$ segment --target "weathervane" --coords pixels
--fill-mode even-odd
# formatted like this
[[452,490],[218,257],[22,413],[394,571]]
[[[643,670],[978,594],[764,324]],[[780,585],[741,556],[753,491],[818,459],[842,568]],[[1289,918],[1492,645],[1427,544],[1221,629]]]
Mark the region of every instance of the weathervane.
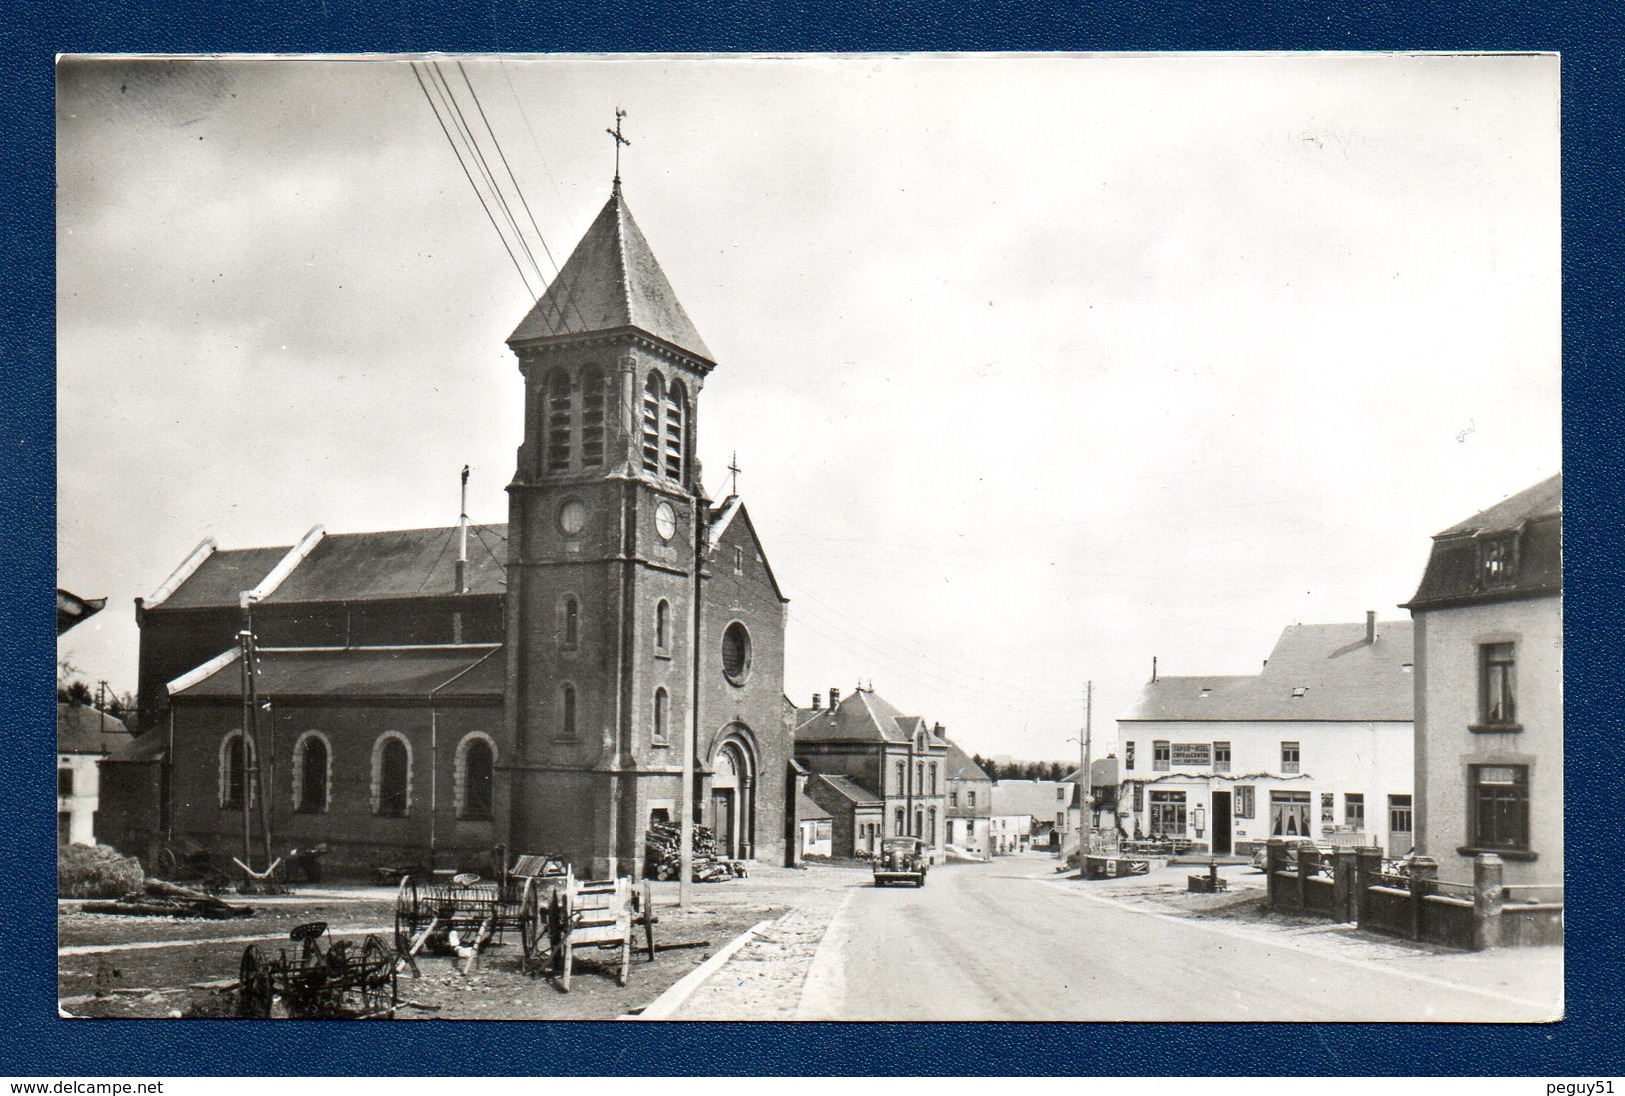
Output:
[[630,145],[630,141],[621,134],[621,120],[626,116],[626,112],[618,106],[615,111],[616,124],[614,129],[606,129],[606,133],[613,137],[615,144],[615,173],[613,183],[618,191],[621,181],[619,171],[619,162],[621,145]]

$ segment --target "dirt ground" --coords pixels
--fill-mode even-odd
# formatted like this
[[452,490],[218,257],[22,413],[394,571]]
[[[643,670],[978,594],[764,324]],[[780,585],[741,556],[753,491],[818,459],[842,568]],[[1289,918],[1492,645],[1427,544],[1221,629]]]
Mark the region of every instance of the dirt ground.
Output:
[[[84,913],[78,901],[59,902],[59,1002],[64,1015],[96,1018],[231,1017],[234,1007],[234,987],[243,950],[252,942],[274,960],[280,948],[296,949],[287,936],[293,926],[318,919],[329,923],[329,938],[361,941],[369,933],[392,945],[395,899],[392,889],[331,885],[284,897],[224,896],[229,903],[253,906],[253,916],[219,921]],[[656,960],[634,954],[626,987],[616,985],[617,952],[579,951],[568,994],[551,977],[528,975],[521,970],[519,941],[513,937],[484,951],[478,970],[466,977],[452,957],[420,957],[420,978],[404,972],[399,979],[400,1019],[611,1019],[636,1012],[752,925],[784,914],[810,884],[814,889],[855,868],[820,866],[806,871],[756,866],[750,878],[692,886],[689,906],[678,908],[676,882],[654,884]]]

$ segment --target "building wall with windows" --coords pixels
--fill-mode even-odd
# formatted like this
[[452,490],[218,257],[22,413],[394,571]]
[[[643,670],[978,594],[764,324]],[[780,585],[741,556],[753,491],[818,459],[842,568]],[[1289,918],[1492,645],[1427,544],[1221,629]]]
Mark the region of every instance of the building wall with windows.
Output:
[[1507,884],[1553,884],[1563,880],[1563,655],[1561,545],[1561,477],[1553,477],[1437,535],[1420,588],[1408,604],[1417,628],[1416,786],[1420,851],[1438,861],[1441,879],[1471,882],[1474,856],[1486,851],[1502,857]]
[[[1119,811],[1124,831],[1137,838],[1176,837],[1214,851],[1244,855],[1273,835],[1327,838],[1338,832],[1351,842],[1357,834],[1399,855],[1409,850],[1414,837],[1391,828],[1389,806],[1409,806],[1413,792],[1410,722],[1269,723],[1120,721],[1119,742],[1135,745],[1135,767],[1124,771]],[[1165,768],[1157,759],[1159,744],[1168,746]],[[1227,745],[1229,761],[1213,762]]]
[[89,705],[59,702],[57,708],[57,824],[58,844],[95,845],[101,790],[100,762],[110,754],[120,751],[131,742],[131,736],[124,722]]
[[1133,838],[1170,838],[1218,853],[1245,854],[1272,836],[1306,836],[1343,843],[1377,844],[1395,856],[1408,852],[1413,844],[1414,773],[1413,762],[1414,655],[1411,622],[1377,622],[1371,613],[1364,624],[1294,625],[1285,629],[1259,675],[1214,677],[1158,677],[1147,683],[1135,708],[1118,722],[1122,782],[1118,808],[1121,827]]

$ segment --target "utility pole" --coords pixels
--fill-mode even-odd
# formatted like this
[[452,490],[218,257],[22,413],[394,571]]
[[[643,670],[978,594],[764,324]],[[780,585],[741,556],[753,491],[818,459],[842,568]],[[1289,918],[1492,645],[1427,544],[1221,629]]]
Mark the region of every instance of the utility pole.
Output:
[[1081,741],[1082,759],[1080,790],[1079,842],[1080,850],[1080,875],[1087,875],[1086,861],[1088,840],[1092,828],[1090,824],[1091,814],[1092,778],[1091,774],[1092,752],[1092,679],[1086,684],[1086,712],[1084,733]]

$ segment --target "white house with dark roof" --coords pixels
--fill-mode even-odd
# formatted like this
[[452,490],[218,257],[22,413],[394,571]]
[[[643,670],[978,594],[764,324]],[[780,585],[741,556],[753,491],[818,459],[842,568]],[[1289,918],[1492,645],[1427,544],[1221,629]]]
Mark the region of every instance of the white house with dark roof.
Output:
[[57,798],[58,844],[95,845],[100,789],[100,762],[111,754],[120,751],[131,742],[131,735],[124,722],[89,705],[59,701],[57,708]]
[[948,744],[947,767],[947,843],[972,854],[986,857],[993,855],[994,847],[992,835],[993,781],[979,765],[955,743],[950,740]]
[[1003,853],[1031,849],[1059,850],[1070,834],[1073,823],[1074,784],[1064,781],[1007,779],[992,782],[992,825],[996,852]]
[[1417,632],[1415,760],[1419,850],[1438,861],[1440,879],[1471,883],[1475,856],[1490,852],[1502,858],[1506,883],[1527,886],[1562,884],[1564,863],[1563,754],[1562,481],[1559,474],[1437,534],[1419,588],[1408,604]]
[[1223,854],[1244,854],[1272,836],[1307,836],[1351,844],[1378,844],[1398,855],[1413,847],[1413,643],[1411,622],[1378,622],[1370,612],[1365,623],[1293,625],[1284,630],[1259,675],[1152,678],[1131,711],[1118,720],[1122,785],[1119,809],[1125,831],[1138,838],[1162,838]]

